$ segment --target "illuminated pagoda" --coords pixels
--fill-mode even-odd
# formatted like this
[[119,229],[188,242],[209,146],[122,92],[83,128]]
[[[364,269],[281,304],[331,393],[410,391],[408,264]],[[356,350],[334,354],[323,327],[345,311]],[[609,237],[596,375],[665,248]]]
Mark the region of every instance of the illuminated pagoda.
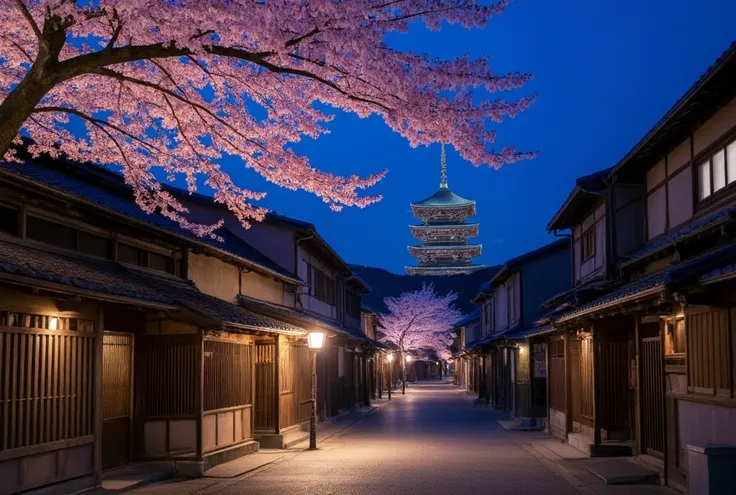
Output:
[[443,143],[441,154],[441,180],[439,190],[431,196],[421,201],[411,204],[413,215],[423,222],[419,225],[411,225],[410,228],[413,236],[421,241],[421,245],[408,247],[410,254],[419,260],[418,266],[405,267],[409,275],[445,275],[468,274],[485,267],[483,265],[473,264],[472,258],[481,255],[481,246],[469,244],[469,239],[478,235],[479,225],[475,223],[468,223],[467,219],[476,215],[475,202],[461,197],[448,190],[445,147]]

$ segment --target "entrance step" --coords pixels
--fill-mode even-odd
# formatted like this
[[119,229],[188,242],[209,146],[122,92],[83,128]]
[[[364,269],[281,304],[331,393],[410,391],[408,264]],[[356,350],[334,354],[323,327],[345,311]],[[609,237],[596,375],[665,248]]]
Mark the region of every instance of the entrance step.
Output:
[[626,442],[603,442],[599,444],[594,444],[592,437],[583,433],[568,433],[568,444],[573,447],[581,451],[585,454],[591,457],[607,457],[630,456],[633,454],[632,445]]
[[545,427],[544,420],[536,420],[533,418],[522,418],[524,419],[504,420],[497,420],[498,424],[508,431],[543,431]]
[[612,460],[590,461],[586,468],[589,472],[611,485],[626,484],[660,484],[660,477],[659,473],[623,459]]

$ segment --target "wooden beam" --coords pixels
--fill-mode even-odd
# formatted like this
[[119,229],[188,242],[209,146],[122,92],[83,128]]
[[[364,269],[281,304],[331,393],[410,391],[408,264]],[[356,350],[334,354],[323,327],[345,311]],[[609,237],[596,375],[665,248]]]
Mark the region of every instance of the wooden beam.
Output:
[[95,331],[94,378],[94,396],[93,400],[94,420],[94,450],[93,467],[96,484],[100,486],[102,479],[102,366],[104,317],[104,310],[101,304],[98,308],[98,312]]
[[[204,406],[203,402],[204,376],[204,329],[200,328],[198,331],[199,342],[197,348],[197,358],[198,368],[197,378],[195,384],[195,403],[196,425],[196,454],[198,459],[203,459],[203,428]],[[167,446],[168,444],[168,422],[167,420]]]
[[567,330],[563,335],[564,343],[564,358],[565,380],[564,388],[565,396],[566,423],[565,428],[565,436],[573,431],[573,417],[572,394],[571,384],[573,369],[572,371],[570,360],[570,334]]
[[275,335],[274,338],[275,343],[274,354],[274,392],[273,396],[274,404],[274,427],[276,435],[280,433],[280,346],[282,337],[279,335]]
[[599,381],[599,362],[600,330],[597,330],[594,325],[591,326],[592,340],[592,371],[593,391],[594,441],[595,446],[601,444],[601,412],[603,404],[601,404],[601,389]]
[[636,375],[636,392],[637,405],[635,409],[635,419],[636,423],[635,428],[636,442],[640,454],[644,453],[645,446],[643,442],[642,433],[642,427],[641,423],[642,419],[643,395],[642,382],[643,378],[641,352],[641,342],[640,319],[639,315],[635,315],[635,353]]

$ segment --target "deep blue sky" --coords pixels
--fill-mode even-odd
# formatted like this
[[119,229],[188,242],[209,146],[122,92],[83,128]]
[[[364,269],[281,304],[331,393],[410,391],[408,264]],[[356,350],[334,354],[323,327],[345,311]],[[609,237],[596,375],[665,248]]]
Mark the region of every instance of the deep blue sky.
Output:
[[[485,167],[476,168],[461,159],[452,149],[448,150],[449,187],[459,195],[476,200],[481,233],[477,241],[483,245],[482,264],[497,264],[553,240],[545,231],[546,224],[570,192],[575,178],[615,164],[650,128],[736,38],[736,2],[724,0],[619,0],[614,2],[583,0],[516,0],[505,14],[492,20],[487,29],[467,31],[455,26],[431,33],[419,24],[408,34],[390,38],[393,45],[446,58],[467,53],[473,56],[489,55],[495,72],[522,71],[535,73],[535,78],[524,91],[538,93],[538,100],[529,111],[497,127],[500,144],[541,152],[535,160],[509,165],[498,171]],[[267,183],[250,171],[232,171],[237,184],[269,192],[261,204],[280,213],[313,222],[321,234],[348,262],[376,266],[402,273],[405,265],[414,263],[405,246],[414,242],[407,226],[414,222],[408,204],[430,195],[439,187],[439,145],[412,149],[404,139],[390,131],[378,118],[362,119],[341,113],[329,126],[332,132],[316,141],[299,144],[298,150],[308,155],[316,167],[345,174],[365,174],[389,168],[389,175],[370,192],[384,195],[382,202],[362,210],[351,208],[335,214],[314,195],[280,189]]]

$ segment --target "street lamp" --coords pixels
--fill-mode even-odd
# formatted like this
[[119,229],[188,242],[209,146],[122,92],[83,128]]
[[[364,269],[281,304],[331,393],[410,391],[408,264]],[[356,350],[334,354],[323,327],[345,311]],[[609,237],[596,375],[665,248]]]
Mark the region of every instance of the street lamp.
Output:
[[392,373],[393,367],[392,365],[394,357],[392,353],[388,353],[387,359],[389,363],[389,374],[388,395],[388,400],[391,400],[392,382]]
[[405,395],[405,391],[407,378],[407,367],[410,362],[411,362],[412,358],[408,353],[405,357],[405,364],[402,365],[403,369],[403,376],[402,391],[402,395]]
[[325,334],[321,332],[309,332],[307,336],[308,343],[308,347],[313,350],[312,357],[312,409],[310,421],[310,426],[309,449],[314,451],[317,447],[316,440],[317,409],[316,396],[317,367],[316,364],[316,359],[317,351],[323,347]]

